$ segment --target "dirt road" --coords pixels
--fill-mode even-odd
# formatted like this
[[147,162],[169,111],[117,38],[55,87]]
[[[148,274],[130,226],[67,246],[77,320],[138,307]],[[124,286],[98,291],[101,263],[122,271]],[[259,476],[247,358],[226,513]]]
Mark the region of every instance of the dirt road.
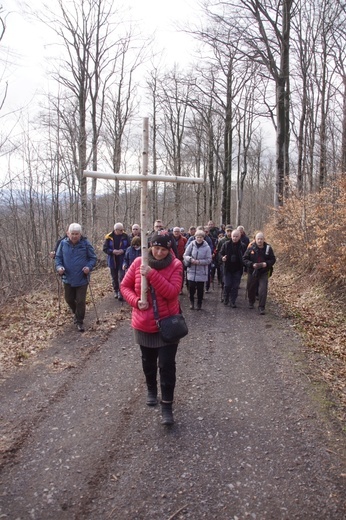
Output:
[[181,298],[190,329],[190,335],[182,341],[178,351],[175,409],[175,425],[171,428],[160,425],[159,407],[150,408],[145,405],[145,388],[138,347],[134,345],[129,320],[123,319],[111,330],[113,309],[121,312],[124,319],[129,315],[128,307],[107,296],[99,309],[102,326],[95,326],[90,312],[85,325],[90,329],[84,334],[76,333],[72,325],[37,358],[3,381],[1,386],[2,466],[0,477],[0,518],[15,520],[84,519],[154,520],[193,519],[243,520],[248,518],[265,520],[298,519],[340,520],[345,518],[345,436],[326,414],[321,387],[316,388],[304,360],[303,348],[289,321],[281,318],[276,307],[270,304],[264,317],[247,308],[242,288],[237,309],[223,307],[217,287],[205,299],[202,312],[188,310],[186,295]]

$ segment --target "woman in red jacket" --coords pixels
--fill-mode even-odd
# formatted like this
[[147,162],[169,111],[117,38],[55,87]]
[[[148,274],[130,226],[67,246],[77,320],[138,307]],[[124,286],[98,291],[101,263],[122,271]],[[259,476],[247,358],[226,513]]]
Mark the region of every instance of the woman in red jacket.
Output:
[[156,296],[158,308],[158,312],[160,319],[179,313],[180,309],[178,296],[181,289],[183,270],[182,263],[171,252],[171,236],[157,233],[151,238],[151,247],[148,252],[148,266],[141,265],[141,258],[135,259],[128,270],[121,284],[121,292],[126,301],[132,306],[132,326],[134,330],[135,341],[140,345],[143,369],[146,379],[148,393],[146,402],[147,406],[155,406],[157,402],[157,368],[159,367],[161,394],[162,423],[168,425],[174,424],[172,408],[176,378],[176,367],[175,360],[178,344],[169,344],[164,342],[158,329],[154,315],[150,288],[147,295],[147,302],[141,301],[141,274],[147,278],[148,286],[154,289]]

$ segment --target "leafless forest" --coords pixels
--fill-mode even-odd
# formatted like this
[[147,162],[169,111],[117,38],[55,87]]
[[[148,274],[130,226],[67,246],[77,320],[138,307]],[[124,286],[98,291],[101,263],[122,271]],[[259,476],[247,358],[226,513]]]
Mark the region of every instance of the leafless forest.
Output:
[[[137,26],[131,23],[119,3],[108,0],[58,0],[28,14],[38,27],[50,28],[52,57],[45,64],[52,88],[37,97],[37,111],[22,111],[19,98],[17,113],[8,113],[5,102],[12,82],[7,81],[8,60],[2,59],[0,82],[1,151],[0,204],[0,277],[2,301],[46,283],[53,276],[49,252],[71,221],[80,222],[99,253],[103,238],[117,220],[123,222],[127,230],[140,219],[140,186],[130,182],[90,180],[83,176],[84,170],[130,173],[141,172],[141,137],[143,106],[150,119],[149,173],[203,178],[205,182],[197,186],[150,183],[150,222],[161,217],[167,226],[201,224],[212,219],[218,224],[244,225],[248,233],[268,225],[271,240],[279,253],[307,269],[327,273],[336,284],[345,284],[345,252],[346,92],[346,13],[344,0],[262,0],[200,1],[195,20],[180,29],[192,36],[195,43],[194,61],[188,68],[168,67],[161,62],[153,41],[143,40]],[[2,8],[0,12],[0,41],[2,50],[7,49],[6,30],[11,22],[11,14]],[[322,263],[327,258],[334,262],[327,267]]]

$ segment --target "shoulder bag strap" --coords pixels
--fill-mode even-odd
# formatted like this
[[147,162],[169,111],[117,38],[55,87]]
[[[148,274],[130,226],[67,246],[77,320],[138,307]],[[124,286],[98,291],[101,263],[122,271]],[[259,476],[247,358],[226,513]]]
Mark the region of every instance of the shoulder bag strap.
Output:
[[159,320],[158,307],[155,290],[154,289],[151,285],[150,287],[150,291],[152,296],[153,309],[155,321],[158,323]]
[[[152,296],[152,300],[154,316],[155,320],[157,323],[158,325],[159,319],[158,306],[156,296],[156,294],[154,289],[151,285],[150,287],[150,291]],[[181,306],[179,301],[179,313],[182,314]]]

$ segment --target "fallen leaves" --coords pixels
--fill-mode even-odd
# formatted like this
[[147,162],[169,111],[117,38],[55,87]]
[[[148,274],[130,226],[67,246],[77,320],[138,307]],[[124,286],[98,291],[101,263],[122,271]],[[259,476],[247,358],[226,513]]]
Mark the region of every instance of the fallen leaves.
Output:
[[271,295],[281,306],[286,316],[292,319],[304,342],[309,352],[318,354],[318,364],[314,362],[314,367],[319,373],[320,379],[326,383],[339,405],[337,415],[343,421],[346,415],[346,333],[345,296],[337,296],[327,285],[323,285],[311,275],[298,276],[296,272],[281,265],[279,260],[276,266],[275,276],[271,278],[269,291]]
[[[47,346],[51,340],[61,332],[61,327],[71,322],[71,314],[64,301],[62,287],[59,292],[55,281],[52,286],[17,298],[10,303],[2,306],[0,318],[0,368],[2,375],[19,365]],[[96,305],[107,293],[111,293],[111,288],[108,269],[103,268],[93,272],[92,283],[93,295]],[[93,307],[89,290],[87,296],[87,311]],[[109,327],[109,323],[105,324],[100,324],[99,329]],[[118,319],[126,319],[121,313]],[[59,370],[73,367],[63,367],[59,366]]]

